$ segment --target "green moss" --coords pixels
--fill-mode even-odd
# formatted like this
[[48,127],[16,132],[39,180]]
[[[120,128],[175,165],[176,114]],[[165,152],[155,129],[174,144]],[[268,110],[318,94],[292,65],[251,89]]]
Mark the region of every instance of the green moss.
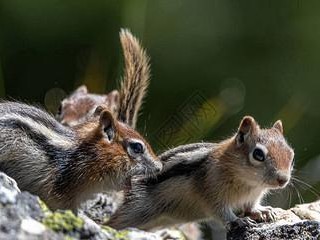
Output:
[[65,235],[64,240],[73,240],[75,239],[70,236],[66,236]]
[[45,203],[39,198],[38,199],[38,200],[40,207],[44,214],[45,213],[50,213],[51,212]]
[[128,233],[130,233],[126,230],[120,231],[118,231],[110,227],[106,226],[101,226],[102,230],[110,234],[115,238],[113,239],[120,240],[126,240],[130,239],[128,237]]
[[69,211],[61,212],[50,213],[44,218],[43,223],[45,225],[49,228],[55,231],[65,232],[69,232],[82,229],[84,224],[83,220],[75,216],[72,212],[68,210]]
[[116,233],[115,238],[121,240],[125,240],[129,239],[128,236],[128,231],[119,231],[121,232],[117,232],[117,235]]
[[120,240],[120,239],[123,240],[129,239],[128,238],[128,231],[125,230],[123,231],[116,232],[118,233],[115,235],[116,238]]

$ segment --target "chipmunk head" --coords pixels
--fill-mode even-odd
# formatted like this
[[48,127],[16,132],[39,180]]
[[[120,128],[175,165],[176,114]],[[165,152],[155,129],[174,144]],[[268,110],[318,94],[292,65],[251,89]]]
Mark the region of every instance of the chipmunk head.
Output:
[[96,107],[100,105],[105,105],[111,112],[116,113],[119,107],[119,95],[118,91],[113,91],[106,95],[102,95],[92,94],[88,93],[87,87],[84,84],[75,90],[71,95],[63,100],[60,105],[56,115],[57,120],[63,124],[69,126],[74,126],[78,124],[86,121],[93,113]]
[[96,165],[98,171],[105,169],[108,171],[111,169],[125,177],[129,177],[133,175],[152,175],[152,176],[161,171],[162,165],[150,146],[139,133],[128,126],[116,120],[111,113],[104,107],[100,106],[96,108],[94,115],[99,118],[99,124],[94,126],[91,136],[86,135],[87,141],[91,144],[95,144],[95,147],[98,151],[100,167]]
[[235,138],[235,144],[237,149],[241,154],[239,161],[241,161],[241,167],[239,167],[239,171],[243,171],[242,175],[247,183],[254,186],[261,186],[269,188],[284,188],[290,180],[293,165],[294,151],[288,144],[284,138],[282,122],[280,120],[276,121],[272,127],[267,129],[261,129],[254,119],[253,117],[247,116],[242,119]]

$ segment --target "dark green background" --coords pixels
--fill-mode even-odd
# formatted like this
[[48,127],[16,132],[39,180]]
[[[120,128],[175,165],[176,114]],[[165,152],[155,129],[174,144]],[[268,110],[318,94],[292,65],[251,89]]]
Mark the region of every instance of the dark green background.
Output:
[[[139,128],[147,137],[158,152],[173,145],[202,140],[217,141],[233,133],[236,129],[242,116],[248,114],[252,115],[264,126],[269,126],[280,117],[283,121],[286,135],[296,152],[296,175],[316,188],[320,178],[319,174],[320,164],[319,153],[320,121],[320,24],[320,1],[264,1],[200,0],[152,0],[123,1],[117,0],[68,1],[56,0],[0,0],[0,90],[1,96],[45,105],[50,111],[54,111],[60,99],[84,82],[91,91],[101,93],[115,89],[122,72],[122,58],[118,35],[121,27],[129,28],[142,42],[151,57],[152,71],[152,81],[139,123]],[[301,201],[293,187],[271,195],[273,205],[285,207]],[[306,201],[315,200],[317,193],[296,182],[297,187]],[[200,120],[194,118],[195,105],[202,114]],[[169,129],[178,130],[174,134]],[[199,107],[199,101],[204,105]]]

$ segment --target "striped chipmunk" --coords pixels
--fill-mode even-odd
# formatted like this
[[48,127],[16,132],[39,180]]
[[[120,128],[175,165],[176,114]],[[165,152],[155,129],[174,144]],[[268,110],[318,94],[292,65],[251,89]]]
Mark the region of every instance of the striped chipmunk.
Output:
[[121,121],[129,125],[134,129],[136,125],[138,114],[144,99],[149,84],[150,74],[150,69],[149,58],[145,50],[141,46],[137,38],[136,38],[126,29],[122,29],[120,32],[120,37],[124,58],[124,75],[122,78],[120,90],[114,90],[107,94],[101,95],[89,93],[85,85],[81,86],[77,89],[68,97],[62,101],[56,116],[57,120],[65,125],[74,126],[87,120],[92,114],[97,106],[104,105]]
[[104,107],[97,107],[93,117],[89,120],[74,127],[66,127],[53,118],[50,114],[38,108],[26,104],[15,102],[0,102],[0,170],[16,180],[20,189],[25,190],[37,195],[47,203],[51,209],[71,209],[75,211],[81,202],[90,197],[94,193],[105,190],[120,190],[132,175],[138,174],[152,175],[162,170],[162,164],[158,159],[147,142],[140,134],[127,125],[115,119],[111,113]]
[[[269,221],[274,219],[275,215],[271,207],[260,206],[261,199],[272,189],[280,189],[285,187],[290,180],[293,165],[294,151],[288,144],[284,137],[282,123],[279,119],[271,128],[262,129],[251,116],[246,116],[242,120],[236,134],[230,138],[217,143],[199,143],[180,146],[166,152],[159,156],[164,165],[162,171],[155,177],[135,177],[132,183],[132,188],[127,190],[125,194],[124,202],[106,224],[117,229],[123,229],[129,227],[137,227],[143,229],[148,229],[156,227],[195,221],[203,221],[213,219],[220,221],[226,227],[230,221],[239,221],[246,224],[251,223],[252,219],[258,221]],[[236,217],[235,210],[242,210],[245,215],[250,217],[242,218]]]

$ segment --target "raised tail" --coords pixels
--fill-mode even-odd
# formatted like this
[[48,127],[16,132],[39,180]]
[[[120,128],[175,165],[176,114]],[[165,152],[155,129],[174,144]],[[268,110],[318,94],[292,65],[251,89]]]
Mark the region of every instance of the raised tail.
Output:
[[120,34],[120,40],[122,45],[124,57],[124,61],[125,65],[123,78],[121,82],[120,95],[120,103],[118,119],[123,122],[127,124],[133,128],[135,128],[139,112],[148,88],[150,76],[150,71],[149,58],[146,53],[146,52],[141,46],[138,39],[133,36],[129,30],[125,29],[121,29]]

